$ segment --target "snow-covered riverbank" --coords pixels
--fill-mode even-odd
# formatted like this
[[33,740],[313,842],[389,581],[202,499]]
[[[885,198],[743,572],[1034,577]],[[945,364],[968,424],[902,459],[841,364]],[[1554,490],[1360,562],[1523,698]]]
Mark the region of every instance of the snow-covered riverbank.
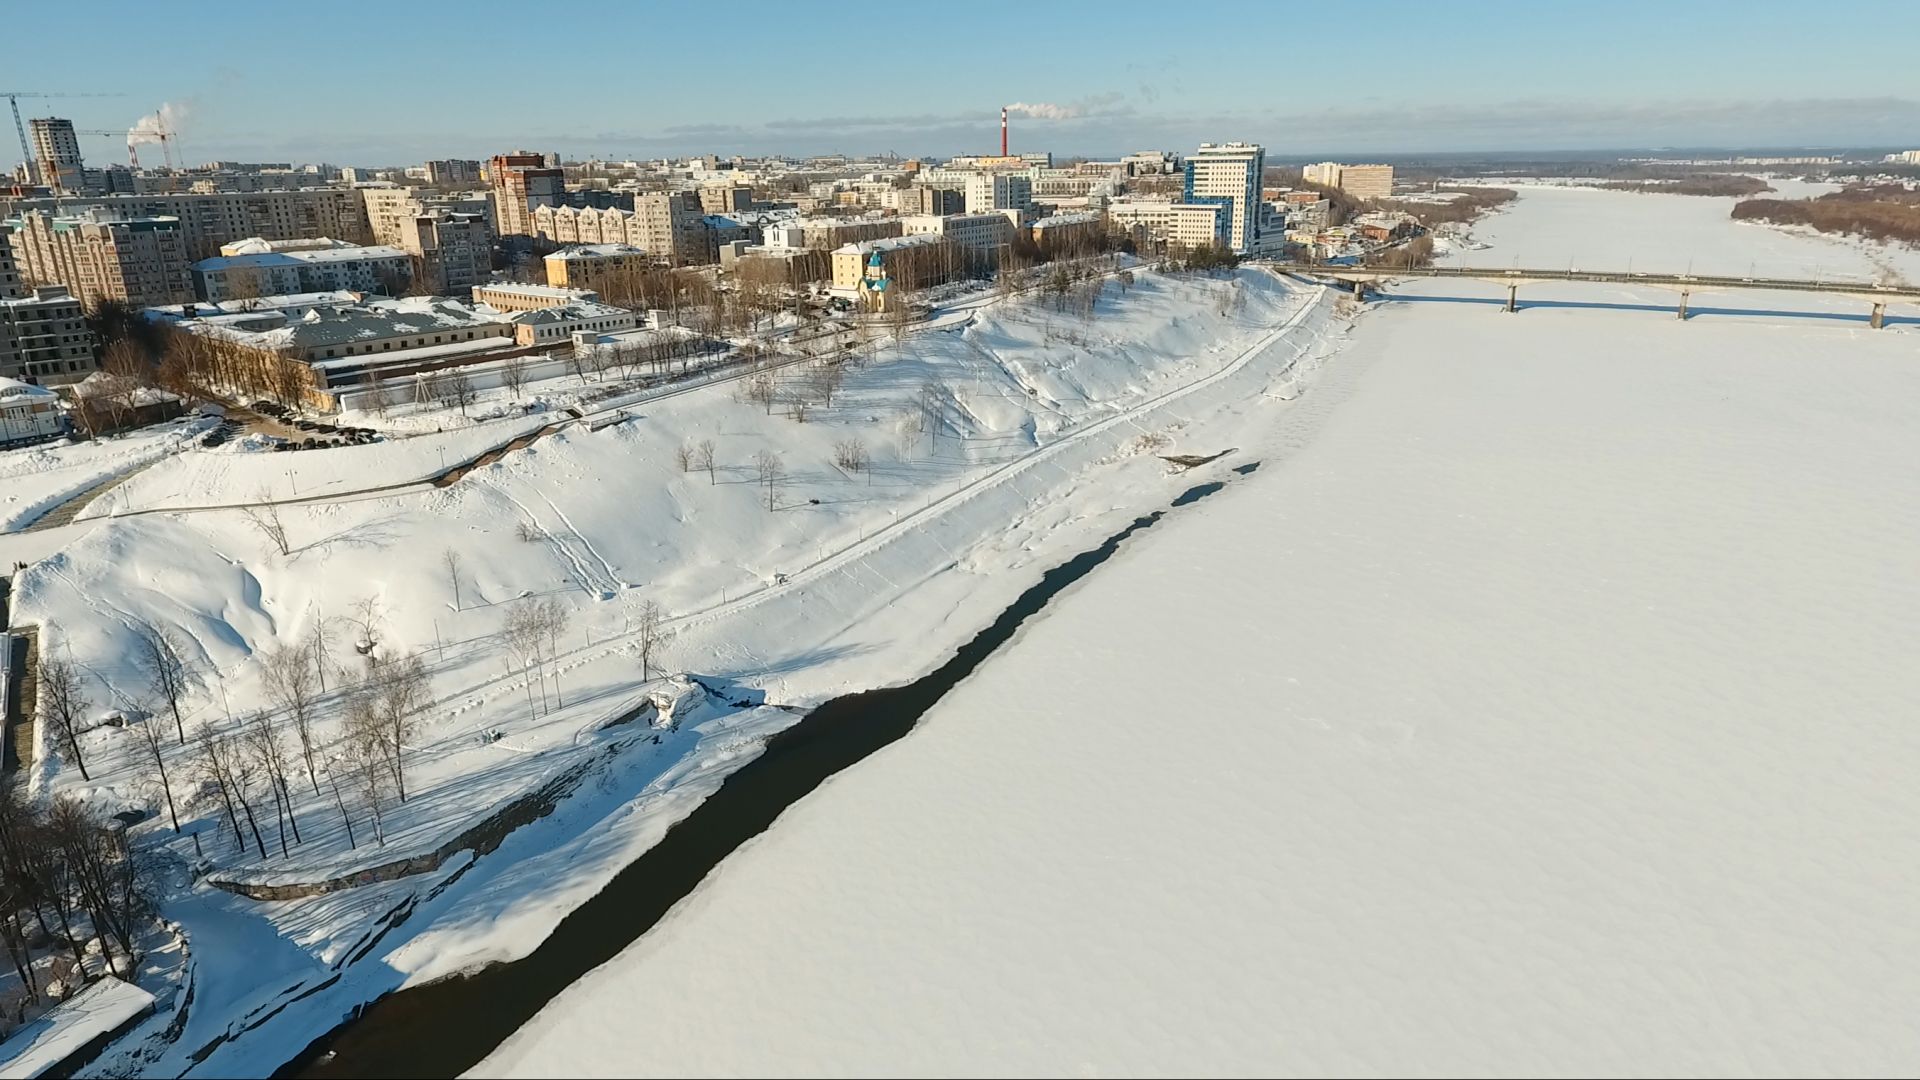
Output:
[[[981,308],[963,325],[913,336],[850,373],[832,401],[799,423],[720,387],[655,404],[601,431],[570,427],[449,487],[282,508],[288,554],[235,510],[104,518],[16,580],[17,621],[41,625],[43,650],[74,656],[97,703],[147,707],[128,648],[134,625],[150,621],[175,628],[200,679],[186,702],[187,726],[230,730],[271,701],[260,672],[267,651],[308,639],[315,619],[342,615],[357,597],[379,597],[381,641],[426,657],[434,700],[408,755],[410,799],[386,806],[386,847],[348,843],[331,789],[292,784],[303,837],[292,853],[235,850],[213,804],[182,809],[214,863],[209,877],[267,885],[321,882],[421,852],[586,762],[595,762],[582,791],[476,864],[460,855],[430,873],[299,900],[261,903],[171,878],[162,908],[194,941],[194,1006],[171,1042],[143,1041],[177,1019],[171,1002],[101,1068],[220,1075],[270,1070],[372,996],[524,952],[796,714],[771,708],[703,714],[661,747],[600,726],[658,684],[641,680],[632,623],[648,599],[672,615],[667,665],[790,707],[924,673],[1048,567],[1187,483],[1154,454],[1224,450],[1208,420],[1282,402],[1342,328],[1322,291],[1251,269],[1229,277],[1166,277],[1141,270],[1124,290],[1116,281],[1090,321],[1027,298]],[[110,810],[158,805],[131,728],[99,727],[82,737],[94,782],[82,783],[44,730],[36,784]],[[184,459],[142,477],[137,505],[216,505],[257,494],[260,466],[227,471]],[[569,613],[544,685],[522,672],[497,635],[505,612],[526,595],[554,595]],[[390,446],[408,479],[424,466],[419,440],[301,457],[352,464],[352,476],[300,476],[301,494],[330,479],[365,487]],[[675,448],[709,438],[719,453],[714,473],[676,469]],[[164,816],[135,830],[141,844],[166,846],[183,870],[192,848],[166,831]],[[763,449],[782,458],[771,510],[750,462]],[[343,702],[327,697],[320,729],[329,758],[337,752]],[[836,467],[838,444],[863,440],[871,470]],[[457,584],[442,555],[458,552]]]
[[[1903,907],[1920,867],[1911,776],[1920,766],[1910,642],[1920,617],[1917,332],[1910,320],[1876,332],[1842,299],[1745,293],[1720,313],[1676,321],[1658,291],[1540,286],[1533,309],[1500,314],[1492,287],[1452,281],[1407,286],[1373,310],[1299,403],[1214,420],[1261,468],[1123,551],[926,716],[915,732],[804,799],[627,952],[563,994],[475,1074],[1591,1074],[1900,1072],[1919,1054],[1920,934]],[[1644,269],[1872,274],[1847,248],[1728,222],[1718,199],[1583,191],[1530,192],[1479,230],[1491,264],[1633,259]]]

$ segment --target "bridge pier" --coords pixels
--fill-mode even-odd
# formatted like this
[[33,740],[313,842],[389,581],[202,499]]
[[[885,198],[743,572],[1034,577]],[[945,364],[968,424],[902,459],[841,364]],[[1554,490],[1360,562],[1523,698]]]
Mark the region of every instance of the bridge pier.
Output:
[[1870,329],[1883,329],[1885,307],[1884,303],[1877,302],[1872,305],[1870,320]]
[[1509,294],[1504,306],[1503,310],[1509,313],[1513,313],[1517,312],[1517,284],[1508,284]]
[[1688,306],[1690,295],[1689,291],[1683,290],[1680,295],[1680,299],[1677,313],[1679,319],[1683,321],[1688,318]]
[[1359,279],[1355,279],[1352,283],[1352,295],[1354,300],[1364,302],[1366,298],[1366,281]]

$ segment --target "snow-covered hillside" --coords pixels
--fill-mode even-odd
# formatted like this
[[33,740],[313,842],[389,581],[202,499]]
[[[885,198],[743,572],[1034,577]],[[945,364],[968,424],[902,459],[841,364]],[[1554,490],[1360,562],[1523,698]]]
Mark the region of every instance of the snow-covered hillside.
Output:
[[[211,861],[206,878],[250,886],[314,884],[429,851],[494,810],[563,782],[585,788],[470,869],[463,855],[419,876],[267,905],[175,878],[162,910],[198,942],[190,1029],[149,1068],[185,1067],[179,1055],[226,1036],[202,1069],[270,1070],[357,1004],[401,985],[523,953],[797,712],[706,707],[655,742],[649,729],[606,725],[662,689],[661,667],[792,707],[924,672],[1048,567],[1183,483],[1154,453],[1227,449],[1202,422],[1292,397],[1295,377],[1333,348],[1332,301],[1320,290],[1251,269],[1226,278],[1137,272],[1125,289],[1116,279],[1091,320],[1025,297],[983,306],[855,364],[832,400],[800,421],[746,399],[741,381],[634,407],[616,424],[572,423],[451,485],[313,501],[316,494],[414,480],[438,470],[439,442],[458,440],[450,459],[555,420],[549,415],[357,448],[296,455],[195,452],[156,466],[125,486],[130,502],[96,510],[83,534],[15,578],[15,622],[40,625],[42,655],[72,658],[95,705],[137,717],[81,738],[93,782],[83,782],[44,724],[33,783],[111,809],[161,807],[137,732],[165,714],[132,660],[137,626],[171,627],[196,678],[183,705],[187,730],[237,731],[270,703],[261,671],[268,652],[309,641],[317,620],[331,628],[334,666],[317,725],[323,763],[339,755],[344,683],[362,670],[343,618],[364,599],[376,601],[379,652],[419,654],[429,671],[431,702],[406,754],[409,800],[385,807],[385,846],[368,843],[363,809],[350,847],[330,785],[292,784],[302,840],[283,856],[275,839],[237,851],[216,799],[181,804],[183,824]],[[542,680],[500,638],[507,614],[527,597],[554,597],[566,612]],[[673,637],[644,681],[636,653],[638,622],[650,601],[667,612]],[[296,496],[277,512],[288,536],[286,555],[234,503]],[[196,856],[160,814],[134,833],[186,864]],[[678,468],[675,449],[712,441],[714,470]],[[398,905],[414,915],[368,954],[360,948]],[[771,508],[753,461],[762,451],[779,457]],[[871,469],[835,465],[839,445],[863,442]],[[192,776],[192,745],[171,750],[177,779]],[[781,392],[801,393],[796,367]]]
[[[1409,286],[1369,314],[1300,404],[1216,424],[1263,467],[1136,539],[932,710],[913,734],[827,783],[730,859],[648,936],[554,1001],[475,1075],[1018,1075],[1903,1074],[1920,1053],[1920,933],[1905,900],[1920,883],[1913,636],[1920,624],[1918,363],[1912,321],[1874,332],[1845,300],[1750,293],[1726,301],[1755,313],[1675,319],[1660,292],[1569,287],[1533,290],[1540,306],[1502,315],[1492,287],[1452,281]],[[1530,190],[1488,230],[1497,263],[1636,256],[1640,267],[1870,270],[1822,242],[1733,225],[1711,199]]]

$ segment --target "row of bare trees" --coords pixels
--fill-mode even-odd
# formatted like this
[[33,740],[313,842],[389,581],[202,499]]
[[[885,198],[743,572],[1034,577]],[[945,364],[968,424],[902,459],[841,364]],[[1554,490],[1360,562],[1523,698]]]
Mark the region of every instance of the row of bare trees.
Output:
[[[78,802],[61,797],[44,804],[29,802],[17,787],[0,789],[0,937],[20,984],[9,1011],[16,1018],[30,1005],[58,993],[71,993],[78,982],[97,974],[90,966],[93,943],[98,945],[98,966],[107,974],[130,976],[138,957],[136,943],[151,908],[149,900],[150,868],[131,854],[120,822],[101,819]],[[43,977],[37,951],[54,960]]]

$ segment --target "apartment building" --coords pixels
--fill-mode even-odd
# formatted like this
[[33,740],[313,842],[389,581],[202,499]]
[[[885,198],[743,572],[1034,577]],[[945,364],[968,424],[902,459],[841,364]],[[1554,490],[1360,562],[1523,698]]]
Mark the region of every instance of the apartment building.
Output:
[[1259,237],[1259,207],[1264,164],[1264,149],[1256,144],[1233,142],[1224,144],[1204,144],[1187,159],[1183,202],[1190,204],[1214,203],[1225,207],[1227,222],[1225,246],[1243,255],[1257,248]]
[[898,219],[865,218],[849,219],[824,217],[802,219],[796,223],[801,229],[804,247],[835,251],[846,244],[902,236],[902,225]]
[[97,367],[91,334],[79,299],[63,286],[40,286],[30,294],[8,296],[0,292],[0,381],[11,379],[38,385],[57,385],[82,380]]
[[546,156],[522,150],[517,150],[490,158],[487,171],[494,202],[495,227],[501,237],[533,237],[532,212],[538,206],[557,206],[563,202],[565,193],[564,171],[556,167],[547,167]]
[[113,194],[74,199],[16,199],[4,204],[5,217],[38,210],[64,216],[95,207],[117,219],[166,218],[177,218],[189,261],[214,257],[223,244],[254,237],[276,240],[329,237],[352,243],[372,242],[361,193],[353,189],[313,188],[248,192]]
[[430,186],[443,189],[466,187],[480,183],[482,178],[482,164],[477,160],[449,159],[445,160],[430,160],[425,163],[425,178]]
[[1031,208],[1033,197],[1033,181],[1029,175],[1007,172],[984,172],[969,175],[965,185],[966,213],[973,214],[1002,210],[1025,210]]
[[1170,247],[1187,249],[1228,244],[1228,216],[1226,207],[1219,203],[1180,203],[1146,200],[1120,200],[1108,204],[1106,211],[1109,226],[1113,231],[1130,237],[1140,246],[1164,244]]
[[356,187],[362,200],[372,243],[389,246],[401,246],[406,221],[432,209],[444,209],[452,212],[478,215],[489,218],[492,212],[491,196],[481,194],[422,194],[420,190],[387,184]]
[[493,234],[484,216],[477,213],[464,213],[435,206],[425,208],[402,220],[398,248],[412,258],[414,280],[434,295],[462,292],[486,281],[492,273]]
[[397,293],[409,284],[414,274],[414,257],[401,248],[377,245],[365,246],[313,241],[271,242],[259,241],[224,246],[222,256],[196,262],[192,268],[195,291],[200,298],[213,303],[261,296],[334,291]]
[[67,286],[89,310],[108,299],[136,307],[161,306],[193,300],[193,284],[181,220],[170,216],[117,219],[96,208],[75,216],[56,216],[43,210],[32,210],[9,222],[11,247],[22,281],[38,284]]
[[29,121],[33,157],[40,181],[60,194],[77,194],[84,190],[82,157],[75,129],[70,120],[59,118],[34,118]]
[[709,185],[701,187],[697,193],[701,210],[705,214],[726,214],[738,211],[743,212],[752,210],[752,190],[750,186],[737,184],[724,185]]
[[951,215],[917,215],[900,218],[903,236],[933,235],[952,242],[975,262],[991,257],[987,260],[997,262],[997,252],[1012,242],[1015,234],[1014,224],[1006,213],[970,213]]
[[1043,252],[1052,253],[1091,250],[1106,235],[1107,227],[1105,217],[1100,211],[1081,211],[1053,215],[1035,220],[1030,227],[1030,234],[1034,242]]
[[548,255],[544,259],[548,285],[561,288],[603,291],[607,282],[633,278],[657,265],[652,253],[634,245],[618,243],[579,244]]
[[1391,197],[1393,182],[1393,166],[1383,164],[1362,164],[1352,165],[1333,162],[1323,162],[1304,166],[1302,172],[1304,181],[1341,190],[1359,199],[1381,199]]
[[690,192],[644,194],[635,198],[631,211],[614,206],[601,209],[554,206],[536,208],[531,215],[533,235],[552,244],[608,244],[637,246],[658,257],[659,261],[679,266],[711,261],[705,223],[696,197]]
[[12,250],[10,239],[12,230],[10,225],[0,221],[0,300],[20,298],[25,295],[24,288]]

